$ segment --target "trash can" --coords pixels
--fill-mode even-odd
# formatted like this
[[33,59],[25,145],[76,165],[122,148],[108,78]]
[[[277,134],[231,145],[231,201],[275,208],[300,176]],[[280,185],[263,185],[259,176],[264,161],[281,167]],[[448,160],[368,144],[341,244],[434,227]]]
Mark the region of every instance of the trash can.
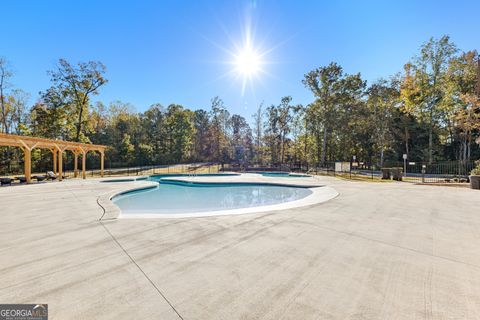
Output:
[[397,168],[391,168],[391,172],[393,180],[400,181],[402,181],[403,175],[403,168],[395,167]]
[[469,177],[470,181],[470,185],[471,189],[480,189],[480,175],[470,175]]
[[391,172],[390,168],[383,168],[381,169],[382,173],[382,179],[386,180],[390,180],[391,178]]

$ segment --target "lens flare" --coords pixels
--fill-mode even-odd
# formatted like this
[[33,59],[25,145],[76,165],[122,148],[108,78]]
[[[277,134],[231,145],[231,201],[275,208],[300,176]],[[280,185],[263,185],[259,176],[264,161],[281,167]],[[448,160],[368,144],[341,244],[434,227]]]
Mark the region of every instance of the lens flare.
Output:
[[258,79],[264,71],[262,68],[265,63],[262,58],[265,54],[255,43],[249,23],[247,23],[244,32],[244,37],[242,43],[235,45],[236,52],[232,54],[233,61],[231,62],[233,66],[232,72],[236,74],[237,77],[242,79],[242,89],[241,91],[243,97],[247,84],[251,86],[253,85],[254,80]]
[[245,47],[242,51],[235,55],[235,63],[234,61],[235,67],[236,72],[237,72],[245,77],[250,77],[256,74],[260,71],[261,61],[260,57],[253,49],[249,47]]
[[[231,45],[226,46],[204,36],[204,38],[216,47],[226,53],[227,59],[222,61],[215,60],[211,62],[217,63],[220,62],[228,66],[226,72],[220,75],[210,82],[224,81],[227,77],[233,80],[231,85],[235,86],[241,82],[241,95],[245,96],[247,86],[255,97],[255,93],[257,85],[264,86],[263,78],[268,77],[276,80],[280,80],[267,71],[267,67],[279,63],[272,60],[271,53],[288,41],[288,39],[272,46],[267,46],[268,38],[263,38],[259,41],[255,38],[256,34],[256,24],[252,23],[251,17],[248,13],[245,17],[245,21],[240,29],[240,35],[233,36],[233,33],[229,32],[225,25],[219,21],[220,29],[223,30]],[[255,5],[251,8],[255,9]]]

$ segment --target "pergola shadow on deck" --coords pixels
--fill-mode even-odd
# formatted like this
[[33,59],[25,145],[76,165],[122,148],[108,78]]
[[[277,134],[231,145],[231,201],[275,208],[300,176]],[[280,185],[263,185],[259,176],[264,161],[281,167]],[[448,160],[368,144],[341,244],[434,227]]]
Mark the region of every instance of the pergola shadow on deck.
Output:
[[84,180],[86,177],[86,156],[89,151],[98,151],[101,157],[100,166],[101,176],[104,177],[104,152],[107,146],[57,140],[54,140],[27,136],[23,136],[0,133],[0,146],[5,146],[18,147],[22,149],[24,153],[24,172],[27,183],[31,183],[31,153],[34,148],[38,148],[47,149],[51,151],[53,155],[53,172],[58,175],[58,179],[61,181],[63,177],[63,152],[70,151],[74,154],[74,176],[78,177],[78,156],[82,155],[82,176]]

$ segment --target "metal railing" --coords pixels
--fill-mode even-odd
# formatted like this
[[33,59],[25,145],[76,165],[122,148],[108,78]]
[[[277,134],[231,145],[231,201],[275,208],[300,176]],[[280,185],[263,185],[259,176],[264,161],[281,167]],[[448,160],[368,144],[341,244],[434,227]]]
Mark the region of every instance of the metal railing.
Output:
[[[170,164],[153,165],[131,166],[117,166],[113,167],[107,166],[104,169],[104,177],[125,176],[137,176],[161,174],[202,174],[206,173],[208,174],[217,173],[220,171],[221,165],[217,163],[190,163],[186,164]],[[0,177],[3,176],[8,177],[23,176],[23,164],[20,163],[19,165],[8,168],[1,168],[4,170],[0,170]],[[67,178],[73,178],[75,174],[72,165],[65,164],[63,167],[62,174]],[[101,177],[101,171],[99,167],[92,169],[87,169],[86,172],[87,177]],[[33,167],[32,175],[40,175],[44,174],[48,171],[54,171],[50,167],[40,170]],[[79,166],[78,175],[80,177],[82,173]]]
[[[469,181],[469,173],[475,166],[474,161],[444,161],[431,163],[423,162],[395,162],[385,163],[384,166],[362,162],[329,161],[322,164],[311,165],[307,164],[275,165],[247,165],[243,166],[235,165],[225,165],[225,170],[249,172],[264,171],[277,171],[300,172],[318,175],[323,175],[355,180],[369,180],[373,181],[388,180],[383,177],[382,170],[395,168],[400,172],[402,181],[416,183],[465,183]],[[390,179],[393,177],[389,174]],[[404,172],[405,166],[407,170]]]
[[[443,162],[428,163],[422,162],[416,162],[402,163],[387,163],[382,167],[374,164],[341,162],[332,163],[328,163],[322,166],[317,166],[311,170],[316,174],[325,175],[339,176],[344,178],[360,180],[385,180],[386,177],[381,170],[386,171],[385,169],[395,169],[401,172],[401,181],[416,183],[465,183],[469,181],[469,173],[475,166],[474,161],[445,161]],[[392,173],[387,173],[388,177],[392,178]]]
[[[406,172],[404,172],[404,163],[386,163],[383,167],[363,162],[353,162],[331,161],[316,165],[295,163],[296,164],[244,164],[232,163],[224,164],[212,162],[177,164],[163,164],[131,166],[106,161],[104,171],[104,176],[134,176],[177,173],[195,175],[204,173],[211,174],[225,171],[248,172],[273,171],[298,172],[320,175],[324,175],[355,180],[382,180],[382,169],[389,168],[397,168],[402,171],[403,181],[417,183],[466,183],[470,172],[475,166],[474,161],[445,161],[432,163],[418,162],[406,162]],[[23,176],[23,163],[17,163],[11,162],[9,167],[0,166],[0,176]],[[68,178],[74,177],[73,163],[65,162],[63,169],[63,175]],[[96,168],[86,170],[88,177],[100,177],[100,170],[98,166]],[[47,166],[46,168],[32,168],[32,175],[44,173],[53,170]],[[78,174],[81,175],[81,169]]]

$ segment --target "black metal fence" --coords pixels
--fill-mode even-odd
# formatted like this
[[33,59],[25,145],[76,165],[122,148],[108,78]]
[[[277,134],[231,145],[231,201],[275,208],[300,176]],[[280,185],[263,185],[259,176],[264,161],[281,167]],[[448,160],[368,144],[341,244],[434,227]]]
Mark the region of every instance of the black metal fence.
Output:
[[[362,180],[368,179],[373,180],[381,180],[387,177],[392,178],[391,170],[384,169],[396,169],[401,172],[401,179],[406,182],[421,183],[465,183],[469,181],[469,176],[470,172],[475,166],[474,161],[446,161],[432,163],[422,162],[388,163],[381,167],[375,164],[348,162],[331,162],[311,168],[310,172],[317,174],[326,175],[339,176],[344,178]],[[386,174],[382,174],[382,170],[391,172]]]
[[[107,167],[104,170],[104,177],[127,176],[142,176],[160,174],[212,174],[220,172],[221,168],[221,165],[216,163],[192,163],[188,164],[158,165],[131,166]],[[87,176],[96,177],[101,175],[100,169],[87,170]],[[74,171],[70,169],[65,171],[65,177],[73,177]]]
[[[104,171],[104,177],[127,176],[134,176],[160,174],[170,174],[174,173],[189,174],[210,174],[221,172],[221,164],[215,163],[200,163],[178,164],[172,164],[132,166],[128,166],[117,163],[113,166],[110,166],[106,161]],[[23,163],[14,163],[9,167],[0,167],[0,177],[5,176],[23,176]],[[72,178],[75,174],[72,163],[63,163],[62,175],[67,178]],[[87,177],[98,177],[102,174],[99,165],[95,168],[85,170]],[[50,166],[42,169],[36,168],[32,169],[32,175],[39,175],[44,174],[48,171],[54,171]],[[81,167],[79,164],[78,171],[78,175],[81,176]]]
[[[322,164],[310,165],[306,164],[276,165],[251,165],[247,166],[231,165],[225,165],[225,170],[251,172],[260,171],[272,171],[299,172],[317,175],[324,175],[356,180],[386,180],[382,170],[395,168],[400,172],[401,180],[406,182],[421,183],[465,183],[469,181],[469,176],[470,172],[475,166],[475,161],[447,161],[430,163],[426,162],[410,162],[386,163],[382,166],[361,162],[352,162],[330,161]],[[389,179],[393,178],[392,174],[388,173]]]
[[[381,167],[376,164],[371,164],[363,162],[353,162],[331,161],[316,165],[297,163],[287,164],[223,164],[210,162],[204,163],[146,165],[130,166],[108,160],[105,161],[104,176],[132,176],[176,173],[189,174],[216,173],[224,171],[249,172],[268,171],[302,172],[317,175],[326,175],[355,180],[382,180],[382,169],[389,168],[397,168],[402,171],[402,180],[407,182],[420,183],[466,183],[470,172],[475,166],[474,161],[447,161],[431,163],[422,162],[386,163]],[[0,176],[23,176],[23,163],[10,161],[9,166],[0,164]],[[87,176],[100,176],[99,164],[94,157],[87,165]],[[66,158],[63,164],[63,174],[67,177],[74,177],[73,164],[73,159]],[[32,168],[32,174],[43,174],[47,171],[52,171],[51,162],[47,160],[45,167]]]

